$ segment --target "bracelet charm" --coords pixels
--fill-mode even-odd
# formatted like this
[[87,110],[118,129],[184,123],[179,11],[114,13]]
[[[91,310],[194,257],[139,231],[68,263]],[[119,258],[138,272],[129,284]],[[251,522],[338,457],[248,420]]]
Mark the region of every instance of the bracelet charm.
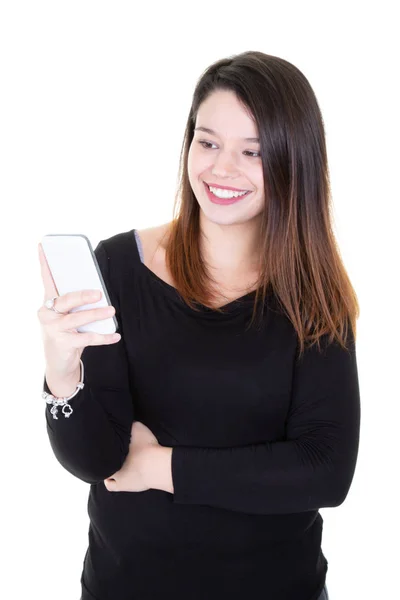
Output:
[[41,396],[46,400],[46,403],[53,405],[50,411],[53,416],[53,419],[58,419],[57,415],[58,413],[58,407],[62,405],[62,412],[65,418],[69,418],[73,411],[72,408],[68,402],[84,387],[83,378],[84,372],[84,368],[82,360],[80,360],[81,368],[81,381],[77,385],[75,392],[71,396],[63,398],[58,398],[44,391]]

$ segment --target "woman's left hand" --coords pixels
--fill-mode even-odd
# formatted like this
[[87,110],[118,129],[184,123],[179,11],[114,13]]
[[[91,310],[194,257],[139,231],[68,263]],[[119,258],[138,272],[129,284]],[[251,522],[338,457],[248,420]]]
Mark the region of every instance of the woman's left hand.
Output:
[[117,492],[123,491],[136,492],[144,491],[151,489],[148,484],[148,478],[145,474],[150,472],[149,465],[149,461],[154,454],[148,451],[159,445],[158,441],[149,428],[139,421],[134,421],[132,425],[131,434],[131,440],[128,454],[120,470],[115,473],[110,477],[104,480],[105,487],[108,491]]

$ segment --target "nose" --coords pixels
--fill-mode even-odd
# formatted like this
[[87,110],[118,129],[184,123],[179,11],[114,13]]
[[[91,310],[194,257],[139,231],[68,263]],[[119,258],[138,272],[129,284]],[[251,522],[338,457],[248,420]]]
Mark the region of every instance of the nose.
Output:
[[235,160],[232,153],[222,151],[215,155],[214,161],[214,165],[212,169],[212,175],[222,179],[223,178],[229,176],[233,176],[237,175],[237,171],[235,165]]

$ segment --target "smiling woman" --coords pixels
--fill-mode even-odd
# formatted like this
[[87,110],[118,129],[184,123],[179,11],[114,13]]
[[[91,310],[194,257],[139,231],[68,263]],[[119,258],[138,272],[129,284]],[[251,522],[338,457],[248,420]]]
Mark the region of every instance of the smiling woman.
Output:
[[[355,471],[359,445],[360,403],[355,341],[356,298],[338,254],[329,219],[329,178],[322,119],[313,91],[303,74],[286,60],[256,52],[246,52],[211,65],[198,81],[189,113],[182,154],[179,213],[173,223],[140,232],[132,228],[101,241],[94,251],[123,335],[119,343],[86,347],[82,353],[86,385],[74,396],[72,418],[54,420],[46,407],[47,430],[56,459],[71,473],[89,484],[89,545],[82,570],[82,600],[161,600],[255,600],[326,600],[328,562],[322,550],[323,519],[319,509],[339,506],[347,497]],[[252,327],[261,295],[260,327]]]
[[[355,334],[359,308],[356,294],[339,254],[331,222],[331,206],[329,174],[323,119],[313,90],[302,72],[286,60],[255,51],[220,60],[208,67],[196,85],[188,118],[181,155],[180,184],[175,203],[179,208],[171,225],[165,252],[166,265],[184,302],[195,309],[202,304],[220,312],[218,291],[221,287],[221,270],[232,273],[249,270],[251,265],[258,264],[258,278],[250,327],[256,322],[257,310],[261,321],[267,292],[274,292],[296,331],[301,355],[307,343],[318,344],[321,336],[327,333],[344,347],[349,327]],[[217,189],[249,191],[246,195],[234,197]]]

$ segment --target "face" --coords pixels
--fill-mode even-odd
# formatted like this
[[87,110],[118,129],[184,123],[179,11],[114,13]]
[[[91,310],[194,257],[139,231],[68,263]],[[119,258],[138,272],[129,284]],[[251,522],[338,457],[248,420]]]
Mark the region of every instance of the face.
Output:
[[[255,124],[233,92],[225,90],[219,90],[210,95],[201,105],[197,115],[194,134],[188,156],[188,171],[190,183],[204,217],[218,224],[226,224],[243,223],[253,219],[264,211],[264,195],[262,165],[260,154],[260,144],[255,141],[246,141],[246,138],[258,138],[258,132]],[[234,188],[251,192],[232,203],[226,203],[229,199],[225,199],[225,203],[218,203],[219,198],[210,193],[205,183],[222,187]],[[213,130],[214,134],[196,129],[201,127]]]

